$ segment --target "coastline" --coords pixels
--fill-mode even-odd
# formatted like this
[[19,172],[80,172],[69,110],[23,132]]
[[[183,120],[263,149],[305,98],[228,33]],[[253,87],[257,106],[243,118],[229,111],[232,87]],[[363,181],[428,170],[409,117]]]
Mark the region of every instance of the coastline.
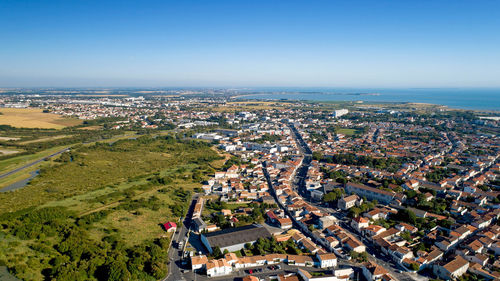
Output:
[[296,101],[307,102],[330,103],[345,103],[373,105],[378,105],[382,104],[391,105],[424,105],[438,107],[449,110],[456,110],[473,111],[497,114],[500,114],[500,91],[497,93],[478,94],[470,93],[446,93],[441,96],[433,92],[416,95],[409,93],[402,95],[397,95],[393,93],[384,93],[375,95],[368,93],[343,93],[339,94],[333,93],[317,93],[276,91],[274,92],[260,92],[235,94],[229,98],[234,101],[239,100],[274,101]]

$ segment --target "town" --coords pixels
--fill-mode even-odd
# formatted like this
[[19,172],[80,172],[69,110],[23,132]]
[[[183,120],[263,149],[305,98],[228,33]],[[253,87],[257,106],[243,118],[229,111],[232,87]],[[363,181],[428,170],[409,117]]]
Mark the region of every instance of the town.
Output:
[[454,110],[439,106],[424,107],[416,104],[389,104],[373,105],[354,102],[333,105],[298,101],[288,101],[263,103],[235,99],[231,94],[165,96],[155,92],[133,96],[18,95],[5,95],[0,98],[1,106],[14,108],[37,107],[49,113],[81,119],[90,127],[95,120],[107,119],[104,128],[112,130],[144,130],[145,134],[160,130],[172,130],[193,139],[211,144],[218,152],[226,157],[223,167],[202,181],[191,198],[189,211],[176,221],[162,221],[162,228],[172,235],[168,259],[168,280],[311,280],[332,281],[363,280],[500,280],[500,263],[496,260],[500,252],[500,161],[499,121],[486,114]]

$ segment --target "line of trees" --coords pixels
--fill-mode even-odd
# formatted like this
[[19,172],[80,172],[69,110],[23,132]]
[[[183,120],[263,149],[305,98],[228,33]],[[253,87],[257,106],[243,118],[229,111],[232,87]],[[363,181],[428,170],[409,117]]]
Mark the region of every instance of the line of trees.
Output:
[[315,151],[313,154],[313,159],[319,161],[330,163],[341,164],[345,165],[366,166],[380,170],[397,171],[405,161],[405,158],[388,157],[382,158],[376,158],[368,156],[361,155],[357,155],[353,153],[339,153],[334,155],[324,156],[321,152]]

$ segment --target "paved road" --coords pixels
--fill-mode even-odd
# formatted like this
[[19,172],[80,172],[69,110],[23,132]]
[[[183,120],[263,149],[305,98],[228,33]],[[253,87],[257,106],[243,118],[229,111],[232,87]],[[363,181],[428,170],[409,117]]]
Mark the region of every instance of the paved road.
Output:
[[182,259],[183,249],[178,249],[178,242],[184,241],[184,247],[186,246],[191,222],[194,205],[200,194],[194,194],[191,199],[191,204],[184,220],[182,221],[181,228],[173,235],[171,248],[168,254],[168,274],[164,281],[193,280],[196,276],[191,272],[187,273],[183,273],[183,271],[189,269],[189,264],[182,264]]
[[[60,154],[64,152],[69,150],[70,149],[69,147],[58,151],[41,159],[35,161],[25,165],[21,167],[2,174],[0,174],[0,179],[16,173],[30,167],[39,163],[45,160],[46,159],[51,158]],[[112,138],[121,138],[128,135],[119,135],[121,136],[116,136]],[[96,141],[85,141],[87,142],[83,142],[83,144],[86,144],[94,142]],[[106,139],[101,139],[104,140]]]
[[[425,280],[425,277],[420,278],[418,275],[407,272],[398,272],[401,267],[388,258],[383,257],[380,252],[374,250],[376,246],[357,234],[347,223],[342,222],[341,225],[347,232],[355,237],[364,244],[365,244],[367,251],[366,251],[370,258],[378,264],[385,268],[390,274],[398,280],[406,281],[419,280]],[[330,208],[326,208],[308,199],[309,196],[306,189],[305,182],[305,178],[307,174],[307,168],[311,165],[304,165],[305,174],[298,174],[298,181],[294,181],[294,188],[311,204],[317,207],[323,211],[331,214],[342,220],[346,215],[334,211]],[[301,152],[305,154],[307,158],[310,157],[311,150],[303,140],[301,136],[294,126],[290,126],[294,134],[294,138],[301,148]]]
[[45,159],[51,158],[60,154],[64,152],[69,150],[69,148],[65,148],[41,159],[35,161],[18,168],[2,174],[0,174],[0,179],[11,175],[30,167],[39,163],[43,161],[45,161]]

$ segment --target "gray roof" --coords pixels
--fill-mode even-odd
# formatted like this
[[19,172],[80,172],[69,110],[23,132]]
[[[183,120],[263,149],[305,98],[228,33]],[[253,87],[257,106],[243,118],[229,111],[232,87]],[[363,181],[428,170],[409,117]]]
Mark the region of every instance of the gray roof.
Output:
[[215,232],[203,234],[207,239],[209,243],[212,248],[217,247],[221,248],[239,244],[251,242],[255,241],[259,238],[267,238],[272,236],[270,232],[264,227],[260,225],[256,224],[249,225],[235,228],[230,228]]
[[198,217],[193,220],[193,221],[198,228],[202,227],[206,227],[207,226],[206,223],[200,218]]

